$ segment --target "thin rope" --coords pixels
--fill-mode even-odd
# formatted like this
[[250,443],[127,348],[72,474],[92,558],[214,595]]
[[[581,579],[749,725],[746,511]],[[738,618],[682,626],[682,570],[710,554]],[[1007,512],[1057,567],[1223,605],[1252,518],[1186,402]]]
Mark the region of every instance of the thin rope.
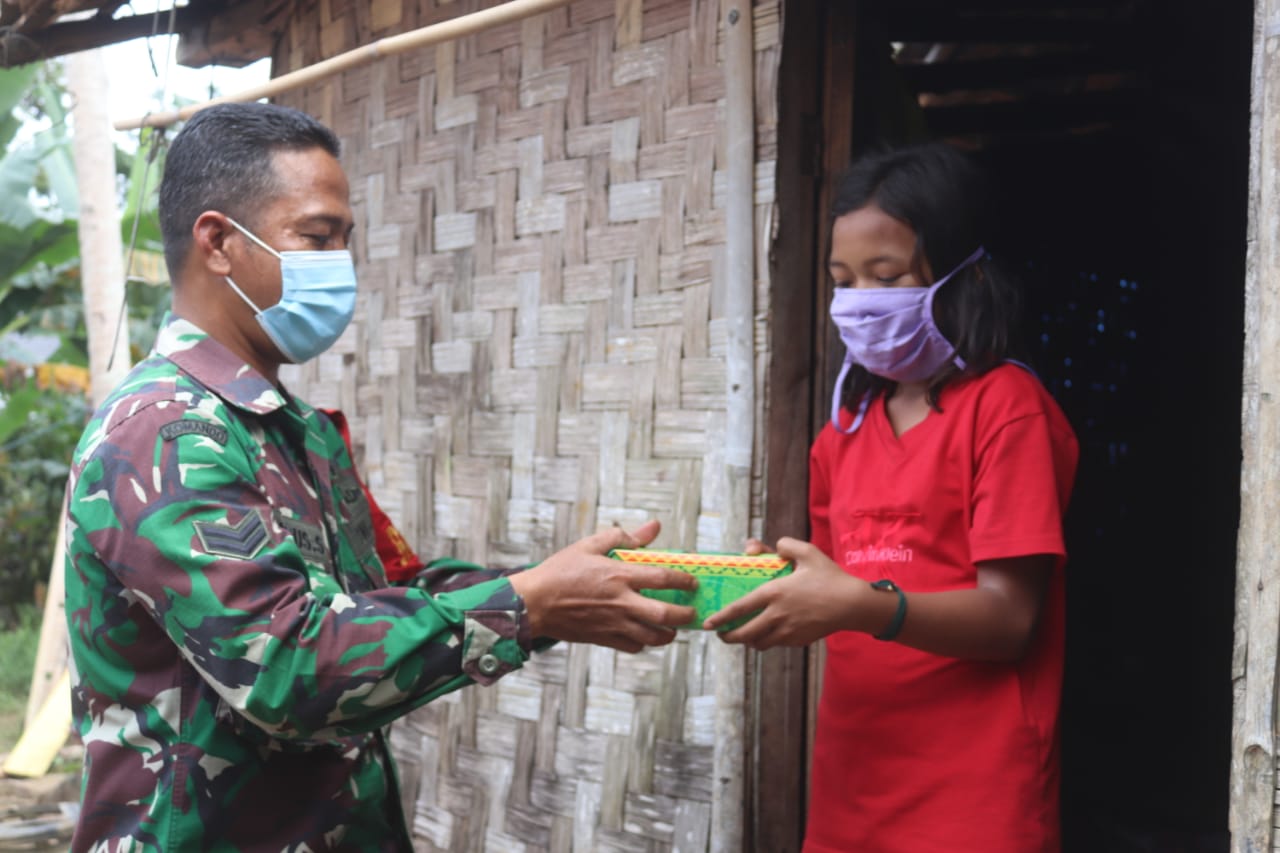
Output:
[[[146,164],[143,170],[138,191],[138,204],[134,214],[125,265],[125,288],[113,336],[110,356],[107,367],[108,373],[112,369],[128,307],[128,282],[143,280],[130,274],[133,266],[139,230],[151,172],[158,155],[164,134],[163,129],[157,128],[148,133],[140,132],[139,141],[141,147],[143,134],[147,139]],[[162,110],[169,97],[170,72],[174,50],[172,43],[176,21],[176,5],[170,5],[163,77],[157,72],[151,38],[148,38],[147,47],[154,75],[161,78],[161,89],[157,108]],[[158,8],[154,13],[153,24],[153,36],[156,31],[160,13]],[[134,156],[145,156],[141,148]]]

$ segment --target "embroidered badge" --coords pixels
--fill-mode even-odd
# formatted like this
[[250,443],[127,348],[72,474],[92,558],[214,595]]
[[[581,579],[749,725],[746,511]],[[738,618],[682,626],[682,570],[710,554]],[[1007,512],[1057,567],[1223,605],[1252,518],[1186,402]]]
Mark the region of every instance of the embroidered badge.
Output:
[[277,514],[276,519],[289,533],[305,559],[314,563],[329,565],[329,551],[326,538],[323,529],[319,526]]
[[247,560],[251,559],[261,551],[269,538],[265,523],[257,511],[249,511],[234,525],[227,520],[216,522],[195,521],[194,526],[198,538],[204,551],[212,555]]
[[371,513],[363,492],[354,475],[350,471],[340,470],[334,474],[334,482],[343,504],[347,535],[357,555],[363,555],[374,551],[376,543]]
[[208,422],[190,419],[174,421],[163,425],[158,432],[165,441],[171,441],[182,435],[197,434],[209,438],[221,445],[226,445],[228,440],[228,432],[224,427]]

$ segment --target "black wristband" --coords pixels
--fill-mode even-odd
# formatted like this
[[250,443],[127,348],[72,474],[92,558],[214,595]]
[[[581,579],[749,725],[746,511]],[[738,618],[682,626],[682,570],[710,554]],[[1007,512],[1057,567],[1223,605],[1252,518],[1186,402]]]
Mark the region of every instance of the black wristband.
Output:
[[900,632],[903,626],[907,611],[907,599],[905,594],[892,580],[883,579],[871,583],[872,588],[879,590],[889,590],[897,593],[898,599],[896,612],[887,626],[881,633],[873,634],[874,639],[885,641],[893,640]]

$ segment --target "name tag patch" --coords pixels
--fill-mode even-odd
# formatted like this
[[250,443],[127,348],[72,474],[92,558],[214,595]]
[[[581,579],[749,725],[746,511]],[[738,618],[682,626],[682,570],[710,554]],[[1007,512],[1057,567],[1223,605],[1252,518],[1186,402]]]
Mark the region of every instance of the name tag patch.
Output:
[[193,434],[201,435],[210,439],[221,445],[226,445],[228,440],[228,433],[225,427],[204,421],[185,419],[167,423],[160,428],[159,433],[164,440],[171,441],[182,435]]
[[277,520],[289,533],[305,559],[317,564],[328,565],[329,561],[329,552],[327,539],[323,530],[320,526],[298,520],[277,515]]

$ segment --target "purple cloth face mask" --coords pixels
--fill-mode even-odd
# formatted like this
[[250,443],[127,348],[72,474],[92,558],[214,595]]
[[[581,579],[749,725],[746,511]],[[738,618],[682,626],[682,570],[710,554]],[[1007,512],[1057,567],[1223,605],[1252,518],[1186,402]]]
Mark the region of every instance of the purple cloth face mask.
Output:
[[866,396],[861,400],[853,422],[848,430],[841,429],[839,420],[840,398],[844,381],[852,364],[857,363],[873,374],[895,382],[920,382],[934,375],[950,361],[963,370],[965,363],[938,328],[933,317],[932,307],[936,291],[960,271],[984,257],[985,250],[980,247],[954,269],[929,287],[843,288],[835,290],[830,308],[830,315],[846,348],[846,355],[833,394],[831,413],[832,425],[841,432],[851,433],[859,429],[869,403]]

